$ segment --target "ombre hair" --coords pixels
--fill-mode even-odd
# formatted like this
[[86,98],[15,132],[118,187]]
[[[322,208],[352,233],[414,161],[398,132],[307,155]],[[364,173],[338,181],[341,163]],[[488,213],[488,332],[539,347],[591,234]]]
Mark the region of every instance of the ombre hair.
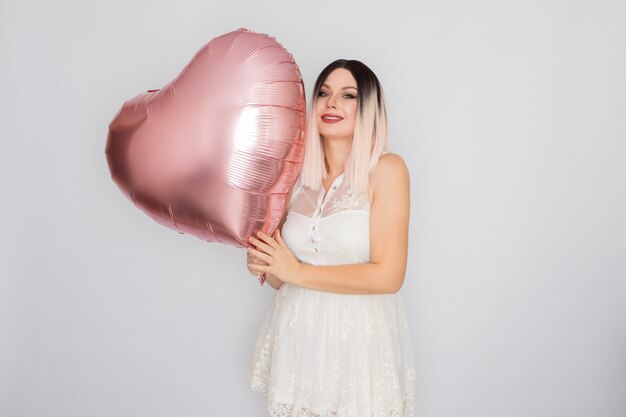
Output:
[[329,173],[326,168],[323,138],[319,133],[317,126],[317,101],[321,86],[332,71],[338,68],[343,68],[351,72],[356,81],[357,93],[357,106],[353,139],[351,149],[345,163],[345,175],[350,178],[350,184],[353,192],[358,194],[369,190],[369,176],[376,166],[380,156],[388,152],[388,138],[386,100],[381,84],[372,70],[360,61],[354,60],[338,59],[326,66],[319,75],[315,83],[309,103],[305,132],[305,152],[302,169],[299,178],[299,183],[309,187],[314,190],[318,190],[322,181],[328,178]]

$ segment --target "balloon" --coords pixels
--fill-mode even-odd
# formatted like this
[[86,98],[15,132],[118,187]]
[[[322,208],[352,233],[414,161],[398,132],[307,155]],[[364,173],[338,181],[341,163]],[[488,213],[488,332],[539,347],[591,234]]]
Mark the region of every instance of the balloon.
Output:
[[139,208],[160,224],[182,233],[186,233],[210,242],[219,242],[240,247],[251,246],[247,239],[259,229],[272,236],[288,204],[287,200],[301,169],[304,153],[305,95],[301,73],[291,54],[273,37],[244,28],[214,38],[201,48],[175,79],[162,88],[149,90],[125,102],[110,124],[106,148],[106,153],[111,177],[123,193]]

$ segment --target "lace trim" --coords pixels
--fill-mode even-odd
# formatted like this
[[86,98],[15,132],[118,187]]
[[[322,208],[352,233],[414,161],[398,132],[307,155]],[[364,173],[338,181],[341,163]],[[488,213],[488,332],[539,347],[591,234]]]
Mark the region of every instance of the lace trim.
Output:
[[[280,403],[275,403],[268,408],[269,417],[358,417],[358,414],[348,410],[342,411],[330,411],[321,413],[317,413],[306,407],[296,407],[290,404]],[[381,413],[374,413],[370,415],[373,417],[411,417],[415,416],[415,413],[410,413],[406,411],[396,410],[391,410]],[[408,409],[408,406],[403,409]]]
[[[318,411],[305,404],[294,404],[273,400],[269,398],[264,380],[253,377],[250,381],[250,389],[263,393],[267,401],[267,408],[269,417],[366,417],[364,410],[360,409],[354,401],[335,407],[330,406],[318,407]],[[404,400],[399,402],[394,403],[391,407],[385,407],[379,400],[376,408],[377,401],[373,400],[371,412],[367,417],[416,417],[416,406],[415,393],[412,388],[407,393]],[[411,371],[408,380],[411,385],[415,379],[415,372]],[[273,397],[281,397],[274,392]]]

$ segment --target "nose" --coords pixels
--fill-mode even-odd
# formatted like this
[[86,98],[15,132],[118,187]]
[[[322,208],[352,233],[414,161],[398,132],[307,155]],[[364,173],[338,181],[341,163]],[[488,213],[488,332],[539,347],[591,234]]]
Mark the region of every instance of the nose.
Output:
[[333,97],[330,97],[327,102],[326,105],[327,108],[335,107],[334,102],[332,98]]

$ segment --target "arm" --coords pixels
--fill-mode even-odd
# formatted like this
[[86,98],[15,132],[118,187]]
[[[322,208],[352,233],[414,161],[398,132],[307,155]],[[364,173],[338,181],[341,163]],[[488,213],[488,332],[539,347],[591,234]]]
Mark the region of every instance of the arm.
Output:
[[277,277],[270,273],[266,273],[266,281],[273,289],[278,290],[280,289],[284,282],[278,279]]
[[410,203],[410,182],[408,170],[403,160],[399,155],[388,153],[380,158],[371,179],[374,195],[370,212],[370,248],[371,262],[355,264],[324,266],[303,264],[300,272],[294,280],[295,285],[322,291],[349,294],[363,294],[394,293],[400,290],[403,283],[406,270],[408,251],[408,234]]

